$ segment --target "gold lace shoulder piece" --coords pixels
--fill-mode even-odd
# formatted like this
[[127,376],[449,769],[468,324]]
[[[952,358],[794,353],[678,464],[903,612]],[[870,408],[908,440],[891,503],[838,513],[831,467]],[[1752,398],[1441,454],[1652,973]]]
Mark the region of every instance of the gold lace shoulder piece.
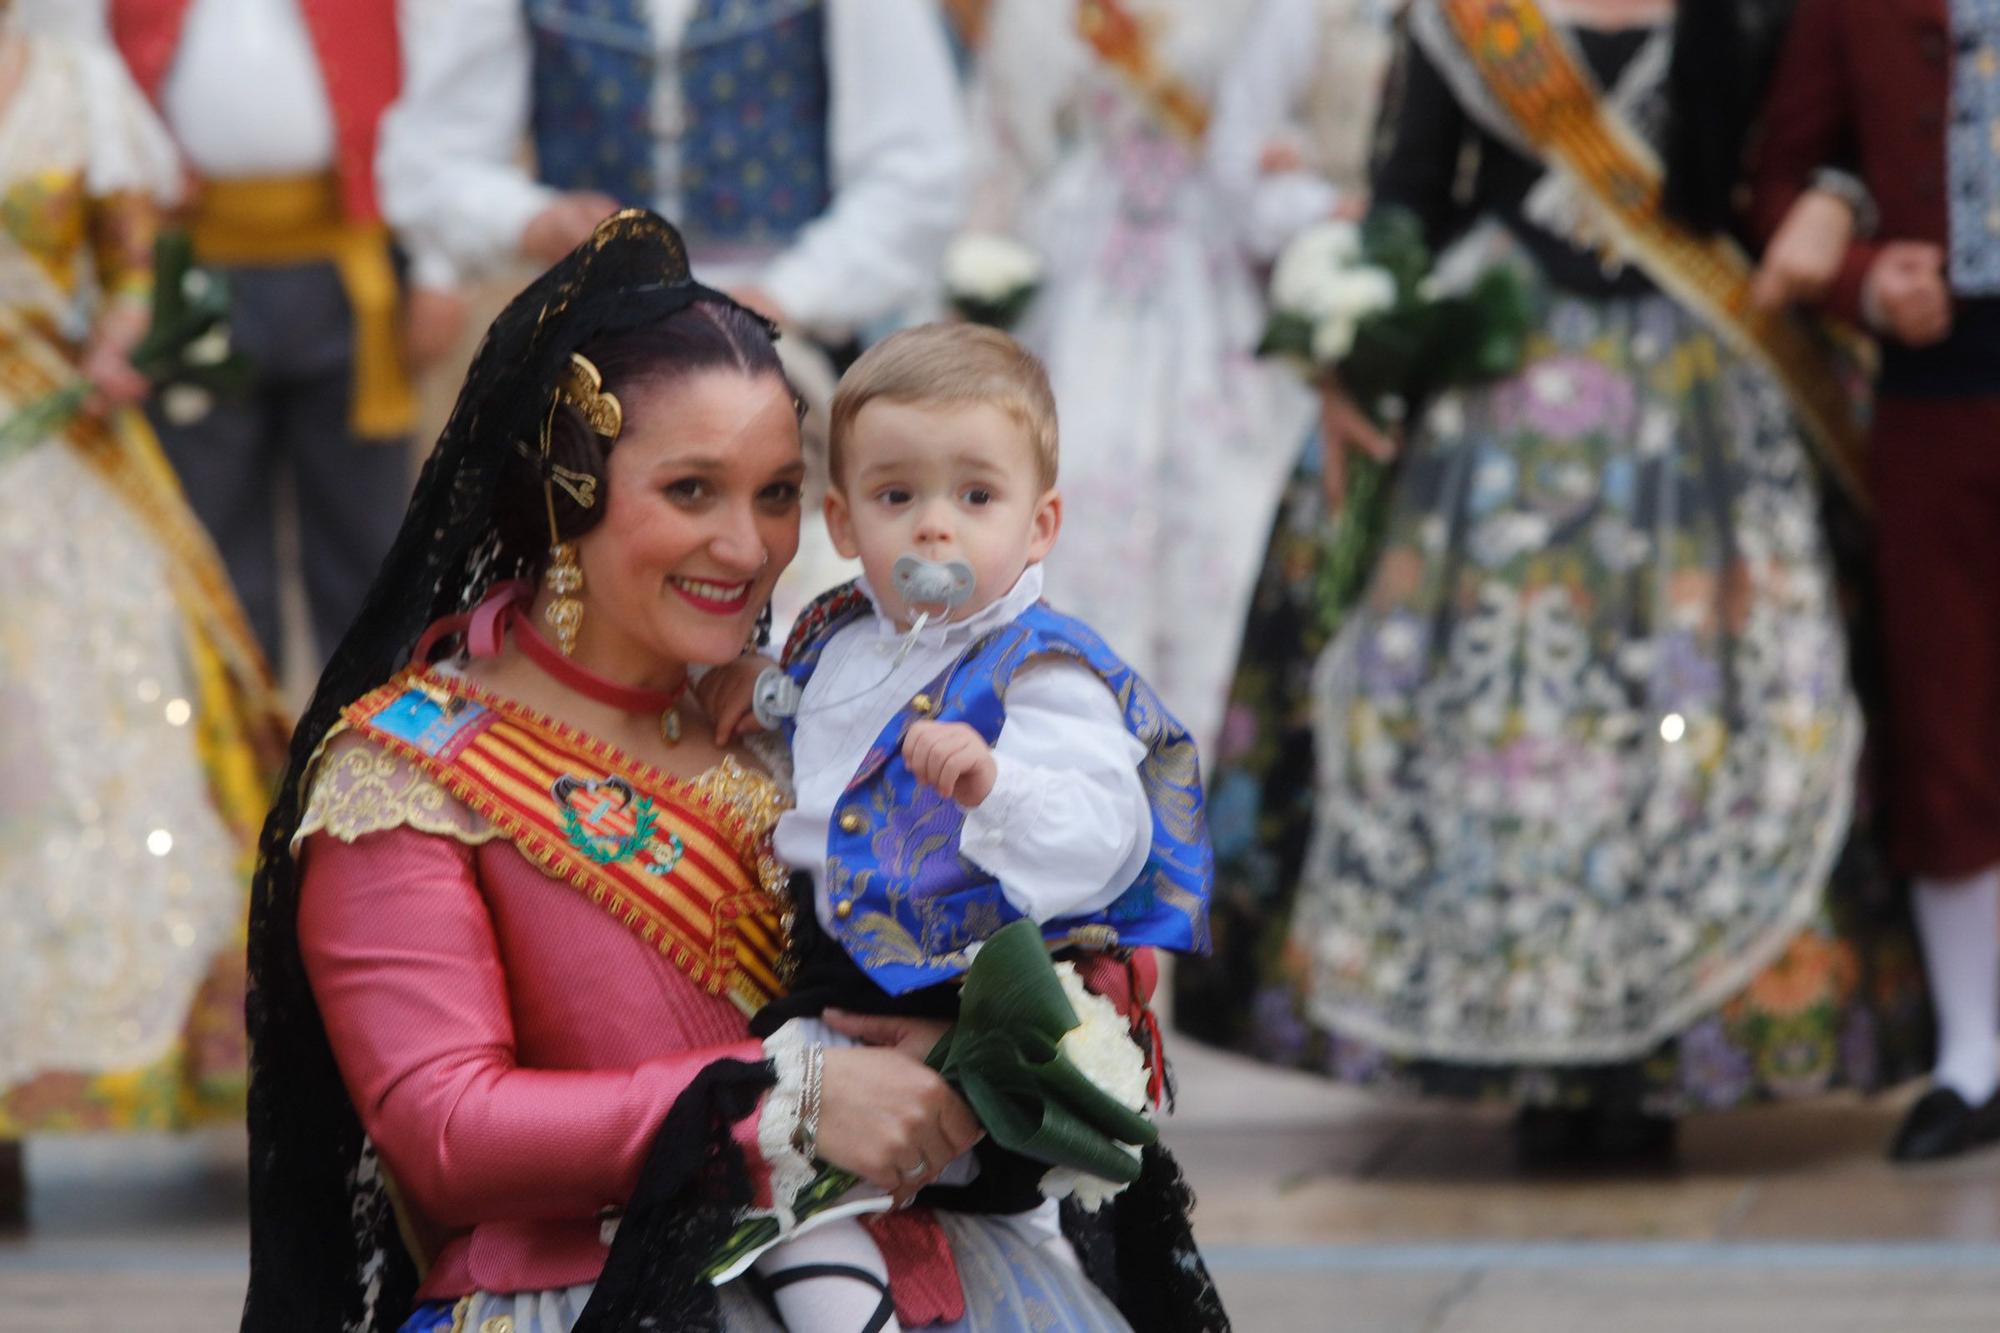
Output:
[[739,762],[734,756],[727,756],[688,784],[703,801],[738,813],[755,843],[758,875],[768,892],[781,892],[790,875],[776,857],[772,841],[774,826],[791,805],[790,793],[780,782]]
[[477,846],[498,837],[499,832],[416,767],[343,728],[331,733],[315,761],[307,807],[293,844],[296,848],[308,835],[322,832],[350,845],[364,835],[403,827]]

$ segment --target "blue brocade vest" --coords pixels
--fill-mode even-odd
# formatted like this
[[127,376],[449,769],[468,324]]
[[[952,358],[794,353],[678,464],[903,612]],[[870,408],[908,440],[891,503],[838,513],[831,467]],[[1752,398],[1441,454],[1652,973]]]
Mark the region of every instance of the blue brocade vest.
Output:
[[[684,116],[679,135],[678,223],[691,244],[767,244],[784,242],[825,211],[831,199],[828,141],[828,85],[821,0],[698,0],[682,41],[679,80]],[[627,205],[655,207],[660,197],[653,108],[656,46],[647,16],[648,0],[525,0],[532,41],[532,131],[540,179],[562,190],[600,190]]]
[[[1067,656],[1096,672],[1122,707],[1127,728],[1148,752],[1139,772],[1154,817],[1150,855],[1134,881],[1112,904],[1098,911],[1045,923],[1045,939],[1091,949],[1148,946],[1198,953],[1208,949],[1207,916],[1213,867],[1194,741],[1147,684],[1087,626],[1040,603],[972,645],[939,677],[902,708],[878,737],[847,786],[830,822],[823,885],[833,907],[832,934],[878,985],[893,995],[941,982],[964,972],[968,948],[1022,915],[1007,900],[998,881],[958,851],[965,815],[957,804],[916,781],[901,757],[902,736],[913,722],[928,719],[969,724],[991,745],[1005,722],[1004,692],[1017,670],[1038,659]],[[834,632],[872,609],[857,588],[851,584],[822,598],[801,619],[786,650],[786,671],[803,689]]]

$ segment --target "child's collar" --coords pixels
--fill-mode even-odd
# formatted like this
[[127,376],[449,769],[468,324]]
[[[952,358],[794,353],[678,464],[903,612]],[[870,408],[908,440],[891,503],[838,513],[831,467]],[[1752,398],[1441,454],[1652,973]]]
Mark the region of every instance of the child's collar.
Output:
[[[961,646],[1011,621],[1041,599],[1044,581],[1042,565],[1038,561],[1026,568],[1006,595],[964,620],[927,624],[920,634],[920,643],[927,647]],[[864,574],[857,578],[857,585],[868,600],[879,637],[887,645],[899,644],[909,633],[884,613],[874,590]]]

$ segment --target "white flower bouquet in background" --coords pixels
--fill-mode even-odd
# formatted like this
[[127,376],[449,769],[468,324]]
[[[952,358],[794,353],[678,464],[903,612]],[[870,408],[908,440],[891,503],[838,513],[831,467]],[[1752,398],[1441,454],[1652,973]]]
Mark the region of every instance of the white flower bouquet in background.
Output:
[[1344,220],[1329,220],[1304,230],[1288,244],[1271,273],[1270,294],[1273,314],[1259,351],[1292,360],[1310,380],[1335,370],[1353,349],[1363,320],[1395,308],[1398,293],[1394,275],[1365,255],[1360,226]]
[[[1441,293],[1432,277],[1433,263],[1419,220],[1405,209],[1382,206],[1360,224],[1331,220],[1306,229],[1288,245],[1273,270],[1270,288],[1272,313],[1257,352],[1291,362],[1314,385],[1336,385],[1379,425],[1399,425],[1421,404],[1445,389],[1502,378],[1523,365],[1532,321],[1525,286],[1517,273],[1504,267],[1486,271],[1466,293]],[[1387,523],[1387,464],[1359,450],[1347,458],[1343,507],[1333,519],[1335,529],[1321,545],[1322,563],[1317,582],[1323,628],[1331,634],[1361,594]]]
[[[134,369],[152,383],[166,415],[177,424],[191,424],[207,414],[217,397],[240,393],[248,379],[248,365],[231,346],[228,324],[229,294],[221,277],[195,265],[191,238],[182,230],[163,231],[156,241],[151,316],[148,330],[128,356]],[[82,376],[26,406],[0,425],[0,457],[48,438],[66,428],[81,413],[95,387]]]
[[1039,289],[1043,274],[1041,259],[1032,249],[1009,237],[995,233],[969,232],[958,235],[945,252],[942,274],[946,295],[954,309],[968,321],[1003,329],[1010,329],[1019,319]]
[[1440,294],[1429,279],[1434,264],[1417,217],[1402,208],[1375,209],[1362,224],[1331,220],[1305,230],[1289,244],[1273,270],[1270,291],[1272,313],[1258,353],[1290,360],[1316,383],[1334,377],[1364,410],[1382,421],[1400,420],[1412,406],[1448,387],[1502,378],[1521,366],[1531,321],[1520,275],[1505,267],[1488,271],[1466,293]]

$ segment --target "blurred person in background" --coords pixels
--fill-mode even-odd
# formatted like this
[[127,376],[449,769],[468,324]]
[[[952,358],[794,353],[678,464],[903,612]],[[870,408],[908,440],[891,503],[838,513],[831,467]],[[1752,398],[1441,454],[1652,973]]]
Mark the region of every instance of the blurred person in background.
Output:
[[[1790,5],[1719,0],[1412,0],[1373,178],[1374,205],[1405,207],[1422,220],[1440,273],[1465,283],[1501,264],[1521,275],[1534,313],[1525,366],[1502,382],[1443,394],[1415,421],[1386,493],[1386,533],[1365,590],[1322,653],[1321,547],[1280,524],[1257,613],[1280,647],[1249,647],[1211,804],[1219,860],[1215,958],[1180,969],[1177,1011],[1191,1034],[1367,1086],[1514,1101],[1524,1162],[1624,1164],[1667,1155],[1679,1113],[1895,1080],[1923,1057],[1921,977],[1900,903],[1854,810],[1862,728],[1815,448],[1851,484],[1852,401],[1810,333],[1752,309],[1750,266],[1731,239],[1747,137]],[[1396,445],[1335,390],[1321,421],[1329,473],[1355,448],[1387,457]]]
[[173,147],[106,38],[101,4],[67,0],[16,0],[0,9],[0,422],[84,375],[95,385],[94,403],[59,434],[0,447],[0,1085],[0,1223],[25,1215],[20,1140],[30,1134],[174,1129],[241,1114],[245,1073],[242,950],[247,878],[285,726],[266,668],[217,559],[137,406],[149,390],[127,357],[148,326],[155,222],[180,181]]
[[258,637],[273,660],[280,658],[278,512],[286,479],[296,499],[303,579],[317,652],[330,652],[358,607],[395,531],[393,517],[411,485],[407,444],[417,411],[405,356],[404,312],[388,236],[378,208],[373,165],[378,124],[399,83],[396,0],[111,0],[112,31],[139,84],[159,107],[194,181],[188,206],[198,259],[228,275],[236,346],[253,363],[253,390],[188,426],[155,414],[155,425],[198,513],[213,534]]
[[[418,309],[457,305],[465,283],[515,258],[544,267],[587,238],[597,222],[622,205],[655,208],[683,229],[699,276],[844,361],[873,329],[893,323],[931,297],[944,244],[963,216],[965,160],[963,117],[942,11],[932,0],[439,0],[411,12],[406,90],[385,123],[380,161],[385,208],[411,251]],[[820,414],[833,389],[834,367],[796,336],[781,343],[793,379],[811,406],[806,546],[775,602],[780,621],[852,570],[832,553],[818,519]]]
[[1197,0],[992,0],[974,87],[975,229],[1009,235],[1035,251],[1042,268],[1038,292],[1013,332],[1047,364],[1062,421],[1068,538],[1047,567],[1050,599],[1087,621],[1156,688],[1204,748],[1215,739],[1261,532],[1310,411],[1309,399],[1282,371],[1253,359],[1265,316],[1261,296],[1203,161],[1216,83],[1249,8]]
[[949,23],[954,53],[962,70],[966,68],[982,43],[989,0],[940,0]]
[[1832,281],[1787,282],[1785,294],[1806,298],[1879,335],[1884,347],[1868,459],[1879,524],[1875,565],[1887,683],[1885,800],[1889,851],[1899,870],[1915,877],[1913,898],[1940,1036],[1932,1090],[1912,1107],[1891,1148],[1898,1160],[1928,1160],[2000,1138],[2000,684],[2000,349],[2000,5],[1987,0],[1912,0],[1898,7],[1802,0],[1774,87],[1756,180],[1756,221],[1782,238],[1784,220],[1814,202],[1824,158],[1854,152],[1878,225],[1842,249]]
[[[1273,265],[1293,237],[1330,218],[1357,218],[1366,210],[1369,159],[1379,102],[1388,73],[1400,0],[1260,0],[1221,78],[1209,148],[1209,164],[1243,245],[1260,266]],[[1335,514],[1326,497],[1318,419],[1313,415],[1272,523],[1265,561],[1256,578],[1208,778],[1211,794],[1232,803],[1231,841],[1219,856],[1217,885],[1225,892],[1211,914],[1224,938],[1258,937],[1284,922],[1314,799],[1311,668],[1323,646],[1319,545]],[[1247,958],[1233,956],[1223,961],[1191,961],[1176,968],[1177,1000],[1186,1022],[1213,1040],[1229,1040],[1258,974]]]

